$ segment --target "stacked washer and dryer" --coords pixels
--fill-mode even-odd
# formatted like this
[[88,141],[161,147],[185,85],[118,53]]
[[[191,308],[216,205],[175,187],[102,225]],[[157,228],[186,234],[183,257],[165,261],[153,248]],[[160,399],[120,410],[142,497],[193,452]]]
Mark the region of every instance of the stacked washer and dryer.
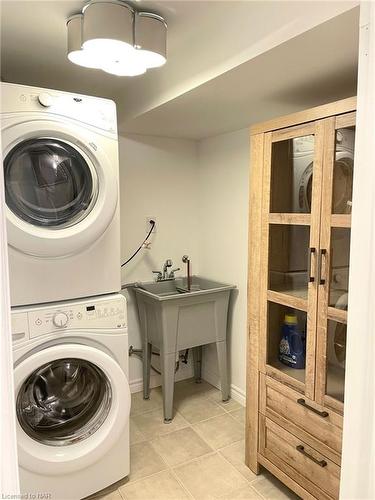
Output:
[[126,302],[120,293],[120,253],[118,145],[115,104],[108,100],[37,88],[1,83],[1,122],[9,256],[18,448],[21,490],[22,494],[50,494],[52,500],[83,498],[127,476],[129,472],[129,427],[130,395],[128,379],[128,344]]

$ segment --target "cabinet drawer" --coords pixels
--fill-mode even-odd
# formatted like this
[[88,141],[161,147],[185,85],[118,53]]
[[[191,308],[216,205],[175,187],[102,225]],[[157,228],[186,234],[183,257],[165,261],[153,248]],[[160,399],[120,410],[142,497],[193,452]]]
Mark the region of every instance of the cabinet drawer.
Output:
[[342,437],[342,417],[330,410],[326,410],[290,388],[285,386],[262,374],[260,382],[261,392],[260,410],[262,414],[273,420],[293,434],[298,436],[309,444],[318,440],[318,449],[337,463],[340,464],[340,460]]
[[321,499],[338,498],[339,494],[340,467],[328,458],[306,443],[293,435],[269,419],[260,414],[260,453],[280,469],[290,476],[295,482],[299,484],[317,498]]

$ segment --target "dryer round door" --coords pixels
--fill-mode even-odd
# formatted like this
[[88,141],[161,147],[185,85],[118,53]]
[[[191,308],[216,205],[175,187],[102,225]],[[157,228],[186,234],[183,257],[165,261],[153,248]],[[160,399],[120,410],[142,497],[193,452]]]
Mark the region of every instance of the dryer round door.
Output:
[[10,245],[23,253],[43,257],[57,257],[77,253],[97,240],[104,232],[113,218],[117,204],[118,194],[118,184],[117,151],[115,158],[109,159],[102,146],[103,140],[113,143],[113,139],[102,138],[99,145],[93,142],[93,133],[89,134],[86,129],[51,120],[29,120],[24,122],[8,125],[2,131],[5,193],[7,208],[8,236]]
[[60,344],[38,352],[25,359],[15,367],[15,395],[17,422],[18,453],[20,466],[30,471],[51,475],[64,474],[82,469],[96,462],[116,444],[129,418],[130,406],[130,392],[127,378],[118,363],[107,354],[93,347],[76,344]]

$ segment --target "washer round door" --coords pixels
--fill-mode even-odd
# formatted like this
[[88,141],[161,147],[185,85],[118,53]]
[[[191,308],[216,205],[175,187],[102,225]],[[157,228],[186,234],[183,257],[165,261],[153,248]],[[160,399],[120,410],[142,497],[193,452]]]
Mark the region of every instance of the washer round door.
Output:
[[[114,216],[118,195],[117,142],[109,138],[101,138],[98,144],[93,142],[94,135],[85,129],[51,120],[30,120],[25,122],[5,126],[2,131],[4,166],[4,180],[7,209],[8,235],[10,244],[23,253],[43,257],[57,257],[72,254],[80,251],[94,242],[102,235]],[[104,139],[116,156],[110,160],[102,148]]]
[[116,444],[129,418],[130,406],[130,392],[127,378],[117,362],[107,354],[93,347],[73,344],[50,347],[31,355],[15,367],[15,397],[16,405],[18,450],[20,466],[31,471],[53,475],[64,474],[84,468],[97,461]]

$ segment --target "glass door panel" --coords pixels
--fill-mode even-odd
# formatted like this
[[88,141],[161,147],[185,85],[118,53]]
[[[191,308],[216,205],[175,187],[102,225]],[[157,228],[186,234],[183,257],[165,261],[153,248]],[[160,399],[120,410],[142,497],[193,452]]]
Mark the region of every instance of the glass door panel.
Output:
[[352,204],[353,175],[354,157],[355,125],[337,129],[335,136],[335,154],[333,174],[332,203],[332,214],[351,214]]
[[281,140],[272,144],[271,166],[271,188],[270,213],[311,213],[313,176],[313,170],[315,150],[315,138],[313,134],[309,134],[301,137],[293,137],[285,140]]
[[304,225],[276,224],[270,224],[269,227],[269,290],[283,293],[289,295],[307,300],[308,295],[310,246],[310,226]]
[[306,349],[307,319],[307,312],[269,301],[268,304],[268,334],[267,357],[267,364],[300,382],[305,383]]
[[346,339],[347,329],[346,324],[338,322],[332,320],[328,320],[327,335],[327,354],[326,377],[326,395],[340,402],[344,403],[345,368],[346,356]]
[[354,153],[355,127],[355,113],[348,113],[340,116],[327,118],[325,128],[326,153],[324,157],[322,190],[323,194],[321,214],[319,282],[318,291],[317,358],[316,399],[318,403],[339,413],[343,413],[346,347],[346,327],[348,302],[351,223]]
[[350,251],[350,228],[332,228],[331,233],[330,266],[329,307],[347,310],[348,298],[349,265]]

